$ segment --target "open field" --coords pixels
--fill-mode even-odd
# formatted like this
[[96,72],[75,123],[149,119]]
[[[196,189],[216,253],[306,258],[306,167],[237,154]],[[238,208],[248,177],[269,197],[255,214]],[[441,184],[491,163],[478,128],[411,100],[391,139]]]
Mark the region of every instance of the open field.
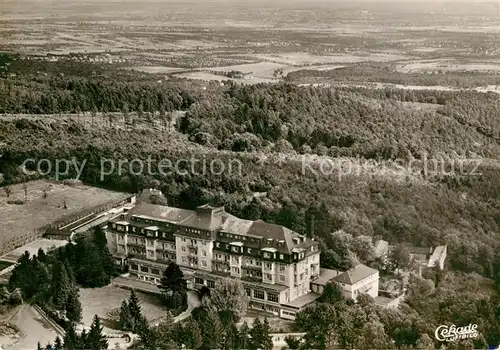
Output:
[[[68,186],[61,183],[40,180],[27,183],[26,194],[22,184],[12,185],[12,194],[8,197],[3,189],[0,193],[0,220],[3,224],[0,230],[0,241],[5,254],[5,250],[13,241],[21,243],[17,246],[25,244],[24,237],[28,238],[33,235],[44,226],[77,214],[87,209],[106,204],[112,201],[119,201],[127,198],[127,194],[105,190],[93,187],[83,186]],[[47,195],[44,199],[44,191]],[[63,207],[66,202],[66,209]]]
[[[204,70],[210,68],[217,70],[244,64],[239,70],[253,72],[255,83],[272,82],[273,64],[283,69],[285,74],[304,66],[321,71],[323,65],[350,65],[363,62],[398,63],[400,73],[433,70],[477,72],[500,72],[500,66],[492,62],[498,59],[500,48],[498,40],[498,5],[493,2],[477,3],[424,3],[412,2],[380,6],[375,3],[320,2],[264,3],[254,6],[250,3],[237,3],[226,1],[200,3],[182,2],[162,2],[141,3],[126,1],[117,6],[114,2],[94,2],[76,3],[42,0],[23,7],[24,1],[9,1],[4,4],[0,34],[5,40],[0,43],[0,50],[9,50],[30,55],[53,55],[61,58],[69,55],[82,61],[107,63],[151,73],[173,74],[184,68]],[[219,80],[213,76],[195,72],[180,76],[192,79]]]

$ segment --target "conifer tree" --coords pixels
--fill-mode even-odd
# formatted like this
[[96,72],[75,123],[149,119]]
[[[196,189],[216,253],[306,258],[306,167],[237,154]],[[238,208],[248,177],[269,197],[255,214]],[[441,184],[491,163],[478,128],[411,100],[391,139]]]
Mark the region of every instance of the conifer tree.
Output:
[[65,334],[63,338],[64,348],[64,349],[68,350],[72,350],[77,349],[77,348],[79,344],[79,338],[76,332],[74,324],[70,322],[65,329]]
[[139,299],[135,291],[136,290],[132,290],[128,301],[128,308],[130,316],[130,319],[132,323],[131,329],[134,331],[138,329],[138,328],[143,322],[144,317],[143,317]]
[[271,328],[267,319],[266,317],[262,325],[261,342],[261,348],[264,350],[272,350],[274,345],[273,344],[272,337],[270,336],[271,330]]
[[131,315],[127,300],[123,300],[123,301],[120,308],[119,318],[119,322],[121,330],[127,331],[132,329],[132,324],[133,324]]
[[51,284],[52,294],[52,301],[56,308],[60,309],[64,308],[69,294],[71,289],[69,278],[67,273],[65,265],[61,262],[57,262],[53,272]]
[[95,315],[89,332],[87,337],[86,344],[86,348],[94,349],[98,350],[103,349],[108,349],[108,342],[106,336],[102,334],[103,327],[101,325],[98,315]]
[[68,295],[65,306],[66,314],[67,318],[71,321],[74,322],[78,322],[81,320],[82,316],[82,307],[79,298],[79,294],[78,287],[74,286]]
[[54,342],[54,349],[57,350],[63,350],[63,345],[61,340],[59,336],[57,336]]
[[250,329],[246,321],[245,321],[238,331],[238,335],[237,339],[238,343],[236,348],[243,349],[249,349],[250,347]]

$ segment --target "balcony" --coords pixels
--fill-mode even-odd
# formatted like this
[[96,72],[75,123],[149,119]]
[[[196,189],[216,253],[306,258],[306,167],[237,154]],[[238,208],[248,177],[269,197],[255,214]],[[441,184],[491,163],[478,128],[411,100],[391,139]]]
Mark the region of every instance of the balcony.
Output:
[[271,264],[270,267],[266,265],[268,264],[266,263],[265,262],[262,266],[263,271],[272,272],[276,271],[275,270],[274,264]]

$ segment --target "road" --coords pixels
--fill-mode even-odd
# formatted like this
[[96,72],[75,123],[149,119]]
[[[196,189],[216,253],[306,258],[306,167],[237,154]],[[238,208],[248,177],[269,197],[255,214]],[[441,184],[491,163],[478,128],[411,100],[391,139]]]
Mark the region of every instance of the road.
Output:
[[9,321],[17,326],[18,326],[23,334],[23,336],[20,341],[4,348],[6,349],[27,350],[36,349],[38,340],[43,345],[49,343],[53,343],[58,334],[46,320],[29,304],[22,304],[18,312]]

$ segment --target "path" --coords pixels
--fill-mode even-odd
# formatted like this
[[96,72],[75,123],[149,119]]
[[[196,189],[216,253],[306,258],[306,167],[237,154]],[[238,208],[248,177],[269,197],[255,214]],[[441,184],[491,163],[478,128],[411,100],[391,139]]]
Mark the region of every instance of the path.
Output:
[[36,349],[37,343],[39,342],[43,345],[54,342],[55,338],[59,335],[45,318],[40,315],[30,304],[23,304],[10,320],[11,323],[19,327],[23,335],[22,339],[17,343],[6,346],[5,349],[27,350]]

